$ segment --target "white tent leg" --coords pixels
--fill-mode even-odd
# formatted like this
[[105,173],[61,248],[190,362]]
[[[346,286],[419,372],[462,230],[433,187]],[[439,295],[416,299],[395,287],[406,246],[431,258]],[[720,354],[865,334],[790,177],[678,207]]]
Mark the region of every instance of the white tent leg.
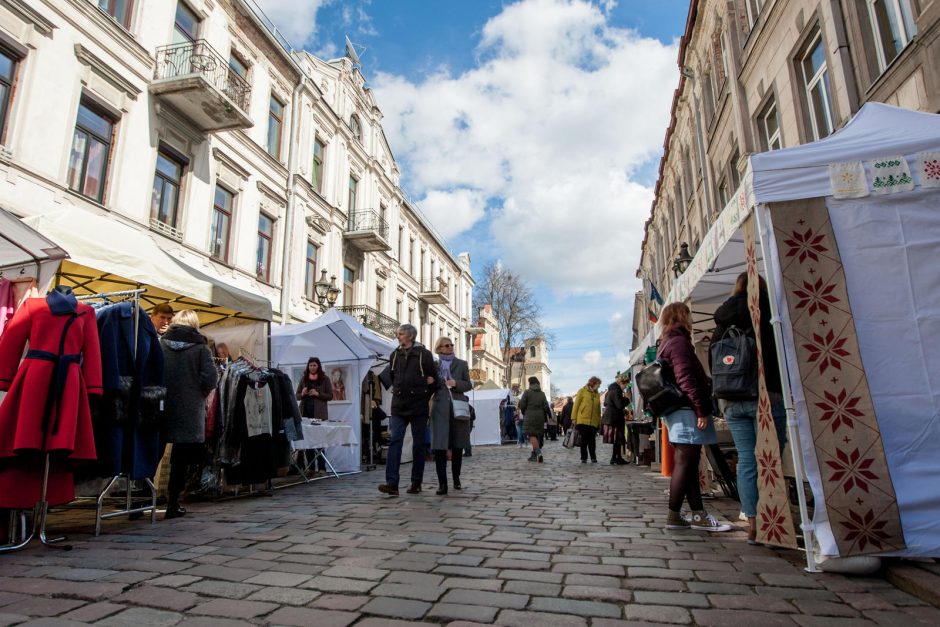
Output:
[[767,282],[774,334],[779,369],[781,374],[782,390],[786,406],[788,436],[796,477],[796,484],[807,563],[806,572],[821,572],[816,563],[815,556],[815,548],[816,544],[813,524],[809,517],[804,485],[804,475],[801,442],[789,378],[777,301],[776,296],[777,279],[769,262],[770,250],[763,226],[766,225],[768,234],[772,232],[772,222],[769,210],[765,204],[755,206],[756,228],[761,247],[764,266],[764,277]]

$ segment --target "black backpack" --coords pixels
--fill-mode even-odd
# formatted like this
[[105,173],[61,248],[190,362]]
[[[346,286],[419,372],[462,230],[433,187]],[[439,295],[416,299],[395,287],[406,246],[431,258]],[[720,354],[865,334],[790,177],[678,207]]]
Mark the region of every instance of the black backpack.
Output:
[[646,408],[654,417],[658,417],[682,407],[687,407],[691,404],[676,383],[671,365],[667,359],[656,359],[641,370],[635,377],[635,383],[643,399]]
[[753,335],[732,325],[722,335],[721,339],[713,343],[710,348],[712,385],[712,391],[715,398],[734,401],[753,400],[758,397],[758,371],[756,341]]

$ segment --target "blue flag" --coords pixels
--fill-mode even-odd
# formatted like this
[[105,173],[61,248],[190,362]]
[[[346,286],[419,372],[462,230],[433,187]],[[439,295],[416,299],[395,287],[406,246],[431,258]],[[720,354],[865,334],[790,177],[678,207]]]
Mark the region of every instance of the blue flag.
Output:
[[652,300],[656,302],[661,306],[664,304],[663,298],[658,291],[655,285],[650,281],[651,288],[651,292],[650,296]]

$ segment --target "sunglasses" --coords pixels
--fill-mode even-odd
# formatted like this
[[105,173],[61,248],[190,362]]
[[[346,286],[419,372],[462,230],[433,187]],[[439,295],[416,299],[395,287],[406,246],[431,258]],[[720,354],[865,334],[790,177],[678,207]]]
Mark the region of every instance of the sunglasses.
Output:
[[453,348],[453,345],[451,344],[444,344],[440,345],[440,348]]

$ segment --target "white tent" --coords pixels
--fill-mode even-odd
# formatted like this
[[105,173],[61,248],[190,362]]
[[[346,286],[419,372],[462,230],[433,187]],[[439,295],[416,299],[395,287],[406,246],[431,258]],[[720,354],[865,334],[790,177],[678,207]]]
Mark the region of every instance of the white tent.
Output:
[[511,392],[507,389],[496,389],[494,390],[473,390],[467,394],[475,412],[475,420],[473,429],[471,433],[471,444],[475,446],[480,445],[501,445],[500,414],[499,404]]
[[[801,497],[802,529],[817,555],[869,554],[940,557],[940,494],[933,488],[940,479],[940,458],[933,449],[940,440],[940,359],[929,340],[940,336],[940,276],[934,267],[940,248],[940,116],[869,102],[844,128],[822,141],[753,156],[741,187],[707,234],[690,267],[674,285],[665,302],[690,301],[694,310],[720,304],[747,263],[740,226],[754,212],[758,240],[755,251],[770,290],[775,336],[784,379],[784,393],[795,401],[788,405],[790,443],[797,475],[805,474],[813,493],[815,506],[811,520]],[[826,369],[805,330],[807,304],[794,297],[795,258],[802,261],[807,252],[836,267],[837,274],[807,274],[803,279],[811,293],[836,284],[840,298],[832,308],[835,338],[842,332],[857,349],[845,361],[831,360],[832,389],[808,389],[807,372]],[[820,446],[833,415],[850,418],[841,424],[839,459],[831,456]],[[869,498],[891,506],[859,513],[836,510],[830,502],[850,496],[863,507]],[[884,542],[885,550],[877,550],[884,525],[899,519],[898,543]],[[838,538],[846,539],[846,521],[857,526],[851,550],[841,553]],[[822,218],[832,243],[814,248],[820,229],[810,230]],[[888,477],[871,472],[867,454],[884,459]],[[831,391],[835,413],[819,415]],[[808,567],[815,569],[814,551],[807,551]],[[872,538],[874,543],[857,545],[859,537]],[[860,389],[860,405],[850,397]],[[840,396],[843,386],[849,386],[848,398]],[[639,359],[642,346],[630,357]],[[653,333],[643,343],[656,341]]]
[[20,277],[30,277],[34,278],[40,291],[44,293],[51,283],[61,261],[69,255],[61,248],[13,215],[0,207],[0,266],[6,278],[14,280]]
[[[375,333],[350,316],[336,309],[330,309],[313,320],[305,323],[275,327],[271,334],[271,362],[289,374],[297,385],[308,359],[315,356],[321,360],[324,370],[328,375],[336,371],[344,373],[344,399],[331,401],[329,405],[329,419],[343,422],[353,428],[357,443],[360,437],[362,409],[360,402],[363,379],[373,367],[380,367],[384,360],[398,345],[395,341]],[[326,453],[337,472],[350,472],[360,470],[360,444],[350,447],[338,447],[327,449]]]

